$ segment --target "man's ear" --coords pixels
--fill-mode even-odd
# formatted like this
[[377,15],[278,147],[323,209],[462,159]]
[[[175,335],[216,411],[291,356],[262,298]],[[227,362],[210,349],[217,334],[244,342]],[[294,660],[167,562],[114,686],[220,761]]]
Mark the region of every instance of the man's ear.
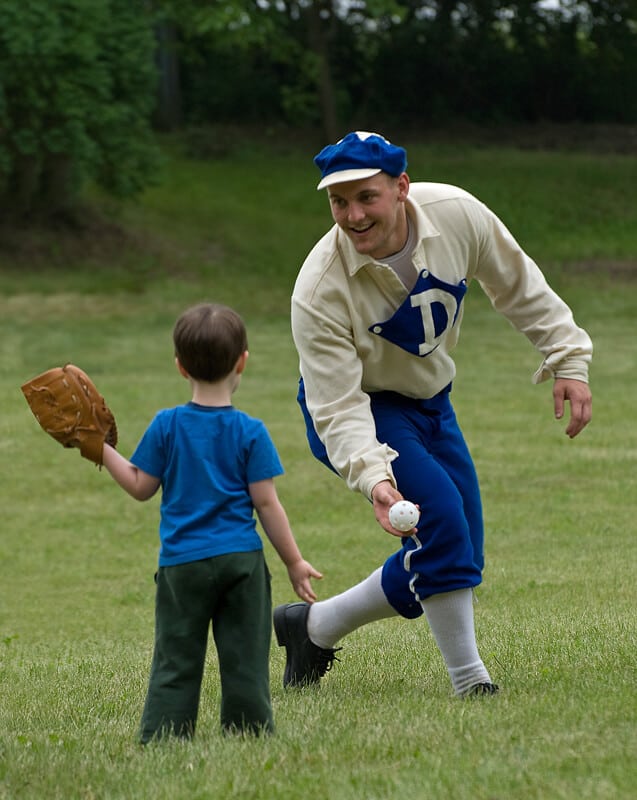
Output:
[[399,201],[404,202],[408,196],[410,184],[410,181],[407,173],[403,172],[398,178],[398,197]]

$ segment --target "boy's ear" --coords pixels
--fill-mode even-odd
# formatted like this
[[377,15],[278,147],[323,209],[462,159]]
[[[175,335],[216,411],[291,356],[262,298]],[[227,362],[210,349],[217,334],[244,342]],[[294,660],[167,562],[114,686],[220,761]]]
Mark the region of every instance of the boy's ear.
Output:
[[175,362],[177,369],[182,376],[187,379],[189,378],[189,374],[188,373],[182,365],[179,360],[178,357],[175,357]]
[[241,355],[238,359],[236,364],[235,369],[236,374],[240,374],[244,371],[249,354],[250,353],[246,350]]

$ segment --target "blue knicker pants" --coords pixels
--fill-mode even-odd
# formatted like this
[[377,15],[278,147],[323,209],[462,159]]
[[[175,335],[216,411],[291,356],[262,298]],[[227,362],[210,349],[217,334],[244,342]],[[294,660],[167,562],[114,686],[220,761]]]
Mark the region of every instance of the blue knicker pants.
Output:
[[[449,386],[431,399],[415,400],[393,392],[370,393],[370,397],[378,441],[386,443],[399,453],[392,466],[398,489],[405,498],[419,505],[421,513],[417,534],[402,539],[402,548],[389,557],[383,566],[382,587],[391,605],[404,617],[413,618],[423,614],[422,601],[436,594],[480,585],[483,566],[483,521],[479,487],[474,465],[452,407]],[[308,439],[313,455],[333,470],[324,447],[317,435],[305,404],[304,388],[301,380],[298,399],[304,414]]]

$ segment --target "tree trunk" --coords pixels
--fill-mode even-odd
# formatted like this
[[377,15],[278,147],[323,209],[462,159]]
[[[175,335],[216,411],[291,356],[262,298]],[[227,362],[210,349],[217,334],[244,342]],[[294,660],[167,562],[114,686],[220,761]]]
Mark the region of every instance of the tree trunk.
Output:
[[[319,66],[318,83],[317,87],[324,132],[327,142],[335,142],[341,135],[339,127],[336,99],[334,88],[329,55],[329,45],[320,13],[322,4],[321,0],[316,0],[308,7],[308,26],[309,42],[312,52],[316,55]],[[329,7],[330,15],[332,11],[330,2]]]
[[22,218],[31,212],[39,189],[40,167],[36,156],[16,155],[13,160],[11,172],[8,178],[5,191],[0,200],[0,206],[5,216],[12,218]]
[[157,106],[154,118],[155,125],[159,130],[168,131],[176,129],[182,124],[183,115],[179,68],[179,62],[177,50],[177,36],[175,24],[164,22],[157,26],[156,34],[158,45],[156,58],[159,71],[159,81],[157,97]]
[[63,153],[48,154],[43,166],[40,178],[40,189],[37,200],[37,204],[40,214],[48,217],[65,213],[71,210],[76,200],[76,186],[74,180],[74,164],[71,156]]

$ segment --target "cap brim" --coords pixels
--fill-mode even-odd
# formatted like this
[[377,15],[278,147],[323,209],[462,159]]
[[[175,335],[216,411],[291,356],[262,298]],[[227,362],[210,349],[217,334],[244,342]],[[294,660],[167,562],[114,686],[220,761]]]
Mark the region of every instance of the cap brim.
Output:
[[371,177],[383,171],[377,168],[369,168],[367,169],[351,169],[334,172],[323,178],[317,186],[317,191],[335,184],[364,179]]

